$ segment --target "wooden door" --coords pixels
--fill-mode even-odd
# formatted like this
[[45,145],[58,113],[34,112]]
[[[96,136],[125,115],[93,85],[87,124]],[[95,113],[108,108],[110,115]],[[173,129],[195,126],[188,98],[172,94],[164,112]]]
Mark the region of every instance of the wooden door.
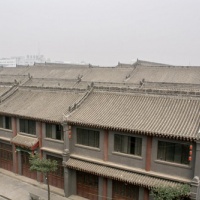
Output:
[[97,176],[90,174],[77,171],[77,194],[82,197],[86,198],[90,200],[98,200],[98,176]]
[[30,155],[28,152],[21,151],[21,155],[22,169],[22,175],[33,179],[37,180],[37,173],[35,170],[34,172],[30,171],[30,165],[29,161]]
[[58,164],[58,168],[55,172],[49,173],[49,184],[56,187],[63,189],[64,189],[64,167],[62,165],[62,158],[60,158],[53,156],[47,155],[47,159],[54,160],[56,160]]
[[113,196],[113,200],[138,200],[139,198],[139,187],[137,186],[131,185],[133,184],[128,184],[123,182],[117,181],[113,181],[113,188],[112,192]]
[[0,143],[0,168],[7,169],[5,170],[13,171],[13,159],[12,146],[8,144],[2,143]]

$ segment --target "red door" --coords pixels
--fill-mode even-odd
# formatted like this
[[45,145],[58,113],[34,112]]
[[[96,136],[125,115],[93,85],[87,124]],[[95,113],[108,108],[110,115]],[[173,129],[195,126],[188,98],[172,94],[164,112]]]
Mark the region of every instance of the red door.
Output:
[[90,174],[77,171],[77,194],[82,197],[86,198],[90,200],[98,200],[98,176],[97,176]]
[[0,143],[0,168],[1,168],[11,171],[13,170],[13,159],[12,146],[8,144],[2,143]]
[[34,171],[30,171],[30,166],[29,162],[30,154],[27,152],[21,151],[21,155],[22,169],[22,175],[33,179],[37,180],[37,173],[36,171],[32,172]]

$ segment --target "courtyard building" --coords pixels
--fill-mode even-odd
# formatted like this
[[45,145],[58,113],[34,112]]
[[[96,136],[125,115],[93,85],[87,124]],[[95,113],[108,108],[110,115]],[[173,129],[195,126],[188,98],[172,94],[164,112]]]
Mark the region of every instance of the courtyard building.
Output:
[[200,67],[186,66],[175,66],[138,60],[132,65],[120,63],[113,67],[102,67],[89,65],[38,63],[33,66],[0,67],[0,167],[20,175],[45,183],[44,177],[39,173],[30,171],[29,154],[39,153],[41,156],[58,162],[58,170],[50,175],[50,185],[63,189],[66,197],[77,195],[92,200],[120,199],[131,200],[148,200],[153,198],[150,194],[151,189],[158,186],[169,187],[174,187],[181,184],[189,184],[191,191],[191,199],[200,200],[200,186],[199,182],[200,170]]

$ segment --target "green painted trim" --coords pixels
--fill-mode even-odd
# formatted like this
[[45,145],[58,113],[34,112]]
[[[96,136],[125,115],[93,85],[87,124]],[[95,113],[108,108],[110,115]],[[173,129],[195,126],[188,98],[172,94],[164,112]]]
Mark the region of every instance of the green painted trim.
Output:
[[18,152],[23,151],[21,152],[26,152],[30,154],[31,154],[31,151],[20,147],[16,147],[16,151]]

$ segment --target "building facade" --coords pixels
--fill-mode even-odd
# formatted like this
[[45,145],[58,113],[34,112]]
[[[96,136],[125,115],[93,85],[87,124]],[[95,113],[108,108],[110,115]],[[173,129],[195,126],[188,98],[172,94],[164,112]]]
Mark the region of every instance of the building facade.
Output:
[[191,191],[190,195],[191,199],[200,200],[199,186],[200,168],[199,163],[200,157],[199,128],[200,110],[200,67],[171,66],[137,60],[135,64],[129,65],[120,63],[115,67],[98,67],[90,65],[54,64],[36,64],[32,67],[0,68],[0,168],[34,179],[41,182],[45,182],[43,176],[35,172],[30,172],[29,155],[38,152],[42,157],[58,161],[58,170],[50,175],[50,185],[64,189],[66,197],[77,195],[90,199],[126,199],[145,200],[152,199],[150,193],[151,189],[158,186],[173,187],[184,184],[190,185]]
[[0,61],[0,67],[16,67],[16,59],[10,58],[1,58]]

